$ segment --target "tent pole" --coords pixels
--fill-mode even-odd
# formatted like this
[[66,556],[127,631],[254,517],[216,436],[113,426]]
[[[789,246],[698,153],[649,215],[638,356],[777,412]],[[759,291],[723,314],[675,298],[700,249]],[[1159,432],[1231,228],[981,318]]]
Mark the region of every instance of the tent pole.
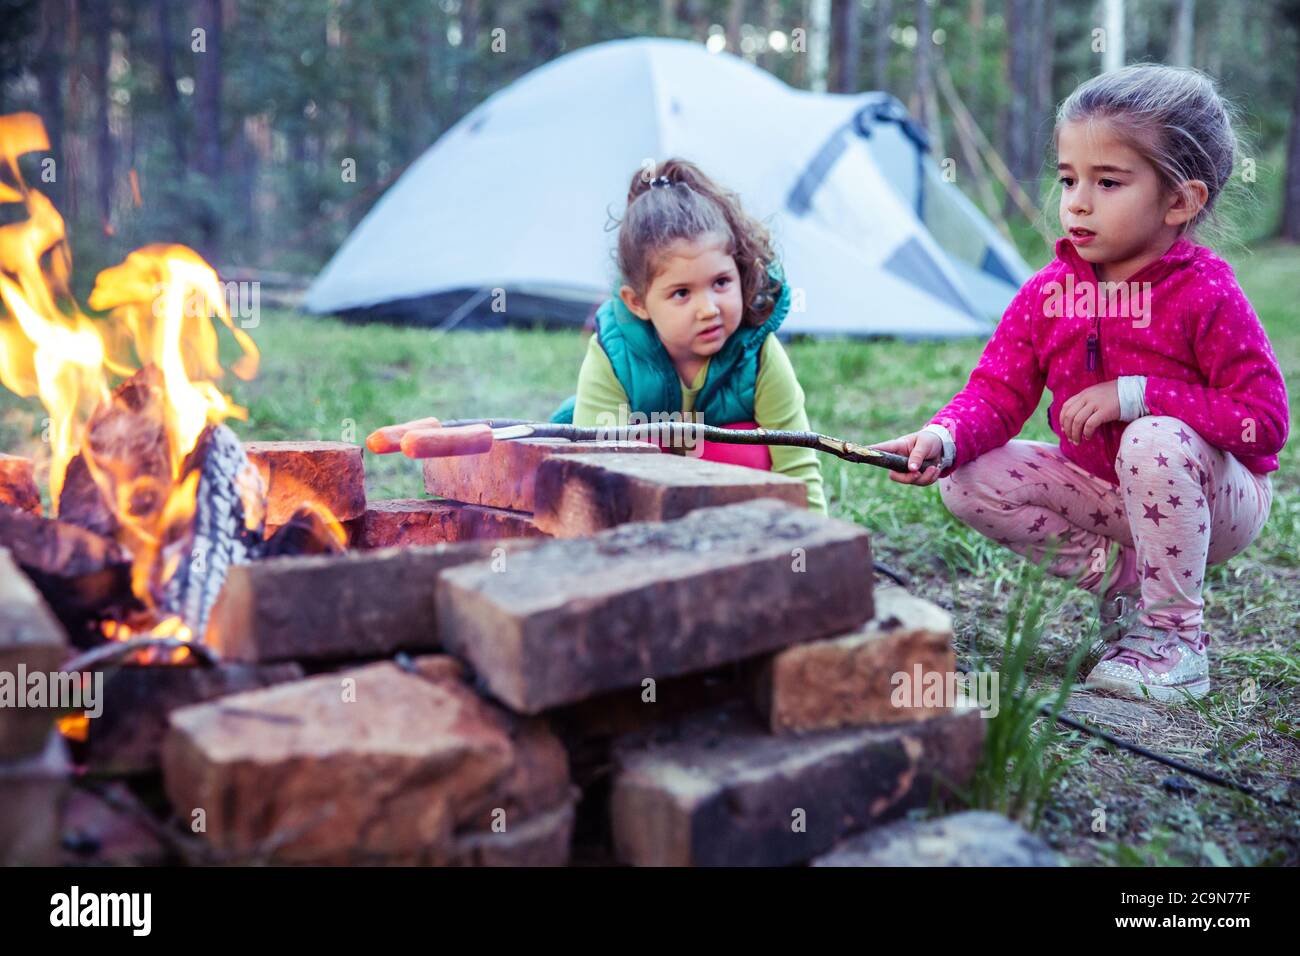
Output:
[[955,128],[959,145],[967,164],[970,168],[980,194],[985,214],[991,218],[1001,233],[1008,241],[1012,240],[1011,230],[1002,212],[987,174],[987,167],[974,142],[973,137],[966,125],[967,117],[954,110]]
[[937,72],[940,89],[954,113],[963,116],[966,124],[975,137],[990,168],[1010,195],[1015,203],[1050,248],[1054,243],[1054,239],[1041,224],[1041,212],[1016,180],[1005,163],[977,124],[957,92],[945,64],[940,63]]

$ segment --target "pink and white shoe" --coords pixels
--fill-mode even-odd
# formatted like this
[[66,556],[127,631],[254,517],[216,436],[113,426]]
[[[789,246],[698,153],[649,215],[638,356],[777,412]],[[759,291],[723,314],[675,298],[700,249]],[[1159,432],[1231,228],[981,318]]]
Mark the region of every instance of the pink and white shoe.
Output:
[[1184,701],[1184,691],[1197,699],[1209,693],[1208,637],[1199,631],[1187,634],[1137,624],[1129,627],[1124,636],[1109,644],[1101,660],[1087,676],[1087,685],[1139,700],[1148,698],[1165,702]]

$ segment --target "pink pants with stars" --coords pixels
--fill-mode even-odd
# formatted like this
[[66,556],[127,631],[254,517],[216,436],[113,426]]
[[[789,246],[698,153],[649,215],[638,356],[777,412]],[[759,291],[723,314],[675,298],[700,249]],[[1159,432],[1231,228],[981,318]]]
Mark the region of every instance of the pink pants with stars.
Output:
[[[1214,448],[1183,422],[1173,417],[1147,416],[1127,425],[1115,464],[1121,482],[1118,486],[1090,474],[1067,460],[1055,445],[1017,440],[970,461],[940,481],[941,496],[951,513],[975,529],[1037,563],[1055,546],[1051,573],[1077,579],[1080,586],[1095,594],[1107,583],[1107,597],[1140,591],[1141,621],[1147,625],[1192,633],[1201,627],[1203,611],[1201,592],[1206,565],[1223,563],[1246,548],[1261,531],[1270,510],[1273,489],[1267,476],[1254,474],[1229,453]],[[1118,546],[1118,561],[1112,561],[1112,546]]]

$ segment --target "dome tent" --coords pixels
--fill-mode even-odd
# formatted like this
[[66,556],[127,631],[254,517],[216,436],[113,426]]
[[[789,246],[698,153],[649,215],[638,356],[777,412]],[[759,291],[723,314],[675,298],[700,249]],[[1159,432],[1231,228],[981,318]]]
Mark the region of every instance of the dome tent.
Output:
[[[401,316],[428,323],[499,321],[580,321],[610,290],[615,278],[609,216],[620,215],[630,174],[650,158],[687,157],[740,196],[748,211],[770,224],[788,280],[801,294],[781,332],[807,334],[937,336],[983,334],[1030,270],[925,155],[924,142],[895,100],[883,94],[816,94],[795,89],[742,59],[682,40],[632,39],[592,45],[551,61],[491,96],[440,137],[377,202],[314,281],[305,302],[312,312]],[[926,226],[929,221],[944,223],[938,239]],[[491,308],[504,298],[505,312]]]

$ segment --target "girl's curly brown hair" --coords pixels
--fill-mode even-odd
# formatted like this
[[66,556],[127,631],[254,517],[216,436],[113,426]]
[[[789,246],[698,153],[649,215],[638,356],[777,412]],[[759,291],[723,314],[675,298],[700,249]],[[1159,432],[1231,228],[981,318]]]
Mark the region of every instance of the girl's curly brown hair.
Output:
[[[768,228],[745,212],[737,195],[718,185],[693,163],[674,157],[652,168],[647,164],[635,173],[629,185],[626,210],[620,224],[617,251],[617,265],[624,281],[643,299],[660,268],[665,253],[675,240],[695,241],[708,234],[722,235],[727,241],[727,252],[737,263],[744,306],[741,323],[756,327],[762,325],[771,315],[783,286],[770,280],[767,267],[776,260]],[[667,180],[668,186],[651,187],[653,182]]]

